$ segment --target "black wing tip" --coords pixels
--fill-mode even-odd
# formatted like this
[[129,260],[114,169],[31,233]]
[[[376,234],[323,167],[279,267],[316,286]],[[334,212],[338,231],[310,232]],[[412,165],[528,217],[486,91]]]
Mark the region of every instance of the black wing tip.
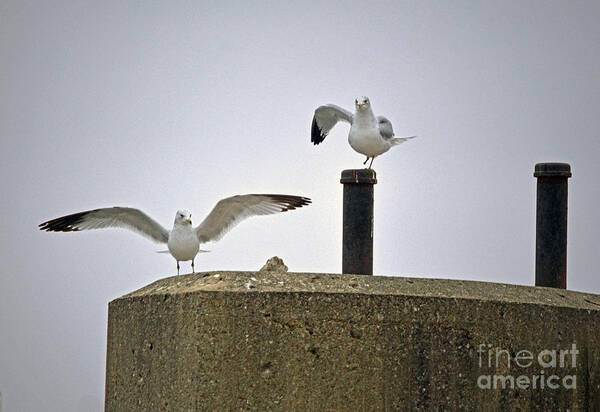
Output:
[[280,212],[285,212],[289,210],[293,210],[301,207],[310,205],[313,201],[311,199],[306,197],[293,195],[267,194],[271,199],[280,203],[282,208]]
[[324,135],[318,125],[316,119],[316,117],[313,117],[313,119],[311,131],[311,142],[315,145],[317,145],[324,141],[326,134]]
[[78,231],[81,230],[75,226],[82,221],[84,217],[92,211],[86,211],[64,216],[44,222],[38,225],[39,230],[50,232],[71,232]]

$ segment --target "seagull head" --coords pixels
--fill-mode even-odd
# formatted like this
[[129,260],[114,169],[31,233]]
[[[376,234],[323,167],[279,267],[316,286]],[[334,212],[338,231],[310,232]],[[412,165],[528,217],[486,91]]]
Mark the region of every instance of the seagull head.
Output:
[[369,98],[365,96],[362,96],[355,99],[355,106],[357,110],[365,110],[369,108],[370,107],[370,103]]
[[175,222],[174,220],[175,225],[191,225],[192,223],[191,218],[191,214],[189,211],[185,210],[179,210],[176,215],[175,218]]

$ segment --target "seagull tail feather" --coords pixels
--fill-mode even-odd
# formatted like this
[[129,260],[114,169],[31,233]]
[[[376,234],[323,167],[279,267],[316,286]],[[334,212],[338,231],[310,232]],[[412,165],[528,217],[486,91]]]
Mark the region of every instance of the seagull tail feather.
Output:
[[391,141],[391,143],[393,146],[398,145],[405,142],[406,141],[414,138],[418,136],[410,136],[408,137],[392,138]]

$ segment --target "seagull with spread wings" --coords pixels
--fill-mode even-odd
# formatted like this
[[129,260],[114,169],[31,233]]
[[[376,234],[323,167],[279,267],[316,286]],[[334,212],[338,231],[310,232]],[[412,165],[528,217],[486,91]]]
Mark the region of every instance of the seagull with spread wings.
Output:
[[348,137],[349,144],[355,151],[367,156],[364,165],[371,157],[370,170],[375,157],[387,152],[391,148],[417,136],[395,138],[391,122],[383,116],[374,116],[369,99],[363,96],[355,100],[356,113],[354,114],[338,106],[331,104],[321,106],[316,109],[313,117],[311,133],[311,141],[316,145],[320,144],[336,124],[341,121],[351,124]]
[[233,196],[220,200],[205,219],[196,227],[192,227],[191,214],[188,210],[179,210],[175,217],[172,230],[168,230],[144,213],[138,209],[122,207],[103,208],[76,213],[50,220],[39,225],[40,230],[58,232],[67,232],[114,227],[132,230],[158,243],[167,244],[168,250],[177,262],[177,274],[180,269],[179,261],[192,261],[191,267],[194,272],[194,260],[199,251],[199,244],[219,240],[228,231],[244,219],[252,216],[273,214],[299,208],[310,204],[311,200],[305,197],[275,194],[249,194]]

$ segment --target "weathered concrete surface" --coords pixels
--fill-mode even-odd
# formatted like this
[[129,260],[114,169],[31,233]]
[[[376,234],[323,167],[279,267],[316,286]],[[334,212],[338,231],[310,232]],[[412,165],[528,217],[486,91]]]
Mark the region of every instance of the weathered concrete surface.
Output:
[[[166,278],[109,303],[106,403],[106,411],[159,410],[309,410],[330,411],[365,410],[563,410],[600,411],[600,296],[562,290],[477,282],[387,277],[260,272],[216,272]],[[478,388],[479,376],[494,375],[529,376],[530,388],[487,389]],[[563,366],[543,368],[536,359],[541,350],[570,349],[574,343],[577,349],[575,368],[568,353],[564,353]],[[559,377],[559,385],[565,376],[575,375],[576,389],[538,389],[531,389],[533,375],[542,375]],[[522,368],[513,359],[522,349],[535,356],[530,367]],[[507,353],[501,352],[497,368],[495,351],[488,368],[488,348],[509,351],[513,360],[507,367]]]

